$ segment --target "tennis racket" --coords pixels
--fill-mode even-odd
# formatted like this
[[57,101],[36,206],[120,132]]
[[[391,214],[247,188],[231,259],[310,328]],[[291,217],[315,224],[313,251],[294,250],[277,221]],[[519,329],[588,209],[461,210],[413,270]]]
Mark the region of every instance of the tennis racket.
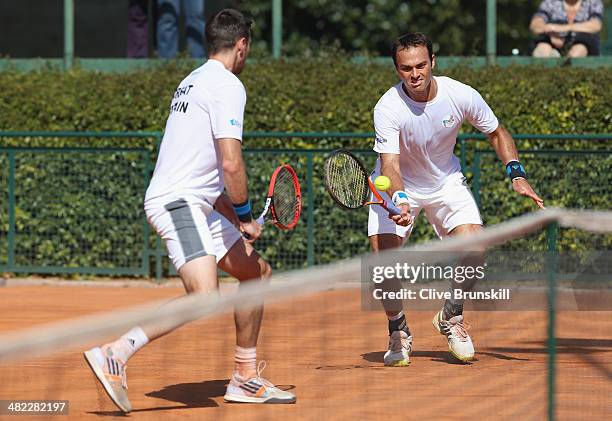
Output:
[[261,214],[257,219],[258,224],[263,224],[268,214],[272,216],[272,222],[278,227],[285,230],[293,229],[297,225],[302,207],[300,184],[296,173],[290,165],[284,164],[276,168],[272,175],[264,208]]
[[340,149],[332,152],[325,162],[325,185],[328,192],[334,201],[343,208],[350,209],[357,209],[369,205],[377,205],[381,206],[391,214],[396,215],[401,214],[401,211],[393,204],[384,200],[373,184],[360,160],[350,152],[346,150]]

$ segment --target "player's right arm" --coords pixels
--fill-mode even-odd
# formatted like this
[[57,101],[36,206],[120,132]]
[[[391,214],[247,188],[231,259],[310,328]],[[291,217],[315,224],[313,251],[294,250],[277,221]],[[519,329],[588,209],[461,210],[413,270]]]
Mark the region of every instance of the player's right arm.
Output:
[[387,192],[392,199],[395,206],[401,210],[401,215],[390,215],[390,218],[397,224],[403,226],[409,225],[411,221],[410,208],[408,204],[400,166],[400,147],[399,143],[400,135],[400,129],[398,121],[390,110],[381,107],[374,110],[375,144],[374,151],[378,152],[381,160],[381,174],[390,179],[391,185]]

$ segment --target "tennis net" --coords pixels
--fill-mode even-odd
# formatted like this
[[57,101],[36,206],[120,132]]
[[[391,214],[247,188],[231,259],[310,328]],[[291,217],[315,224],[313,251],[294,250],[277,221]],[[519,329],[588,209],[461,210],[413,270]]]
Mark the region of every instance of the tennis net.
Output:
[[[4,332],[0,337],[0,400],[63,399],[71,401],[71,415],[84,416],[116,415],[116,411],[96,386],[79,354],[85,348],[112,339],[137,324],[153,320],[171,328],[194,322],[151,344],[130,362],[130,394],[136,409],[133,414],[144,418],[178,416],[185,414],[231,419],[251,412],[257,418],[332,418],[393,416],[403,399],[411,414],[425,418],[453,414],[483,418],[494,412],[503,418],[533,414],[534,418],[546,416],[549,406],[565,418],[577,414],[595,419],[606,413],[611,387],[609,380],[611,308],[558,310],[555,291],[555,274],[540,274],[552,277],[538,290],[546,304],[523,311],[469,312],[478,361],[463,365],[449,358],[444,337],[432,333],[431,320],[433,313],[429,309],[407,308],[408,320],[415,342],[410,368],[383,368],[382,358],[386,345],[386,322],[382,313],[363,311],[364,260],[372,256],[361,256],[333,264],[275,275],[269,283],[247,283],[238,289],[231,283],[224,286],[229,292],[213,296],[184,296],[168,302],[169,297],[181,294],[178,289],[156,288],[133,300],[129,291],[113,291],[113,312],[97,297],[98,289],[69,290],[79,296],[75,313],[53,301],[67,295],[64,291],[44,291],[48,295],[29,300],[39,306],[46,303],[48,317],[63,320],[43,325],[43,315],[28,327],[28,312],[38,308],[12,305],[10,301],[20,293],[3,291],[9,310],[18,330]],[[298,404],[289,408],[243,409],[220,403],[232,364],[233,336],[230,311],[234,307],[263,301],[267,306],[258,353],[269,361],[270,379],[297,390]],[[477,249],[491,249],[550,227],[575,228],[601,236],[612,233],[612,213],[551,209],[530,214],[485,229],[481,234],[412,246],[402,253],[405,263],[425,264],[438,262],[442,253],[449,253],[451,259]],[[376,256],[377,265],[396,265],[398,255],[387,251]],[[595,295],[609,297],[610,279],[599,282]],[[123,308],[129,302],[150,300],[142,305]],[[88,308],[105,311],[88,315]],[[67,317],[80,311],[83,317]]]

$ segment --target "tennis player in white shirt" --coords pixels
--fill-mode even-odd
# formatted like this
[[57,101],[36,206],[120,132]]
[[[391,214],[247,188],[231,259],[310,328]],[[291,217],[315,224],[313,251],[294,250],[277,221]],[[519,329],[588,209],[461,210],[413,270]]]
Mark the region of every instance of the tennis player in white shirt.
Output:
[[[390,88],[380,99],[374,109],[375,144],[374,149],[380,155],[371,179],[381,174],[390,178],[391,186],[388,192],[396,206],[402,210],[401,215],[390,217],[382,207],[372,205],[369,209],[368,235],[373,252],[400,247],[410,235],[415,218],[423,210],[439,237],[474,234],[482,230],[482,222],[478,208],[462,173],[460,163],[454,152],[457,135],[462,124],[465,120],[487,135],[499,158],[506,167],[506,171],[515,192],[532,199],[538,207],[544,208],[543,201],[534,191],[527,180],[524,168],[520,162],[515,144],[509,132],[500,125],[495,115],[479,93],[471,87],[450,78],[431,75],[436,63],[431,41],[422,33],[408,33],[396,39],[392,46],[392,56],[401,82]],[[460,360],[468,361],[474,358],[473,343],[464,326],[463,300],[447,300],[433,320],[434,328],[447,337],[450,353]],[[386,306],[386,311],[389,322],[389,347],[384,356],[384,364],[390,366],[403,366],[408,364],[412,345],[412,337],[402,310]]]
[[[245,65],[250,49],[252,20],[236,10],[225,9],[213,16],[206,26],[206,38],[210,53],[209,60],[191,73],[180,83],[173,96],[164,135],[152,180],[146,192],[144,206],[148,221],[165,242],[169,256],[178,272],[188,294],[212,294],[218,289],[217,268],[221,269],[243,282],[271,277],[271,267],[251,245],[261,234],[262,227],[253,219],[248,194],[246,169],[241,152],[246,91],[238,77]],[[230,402],[255,403],[294,403],[297,399],[292,393],[279,389],[260,375],[265,363],[257,364],[256,347],[263,316],[263,305],[259,304],[235,309],[236,343],[234,354],[234,372],[229,382],[224,399]],[[127,396],[126,366],[129,359],[144,346],[173,330],[160,319],[134,327],[117,340],[85,351],[85,359],[115,405],[126,414],[133,408]],[[199,361],[205,365],[207,360],[222,358],[215,350],[205,350]]]

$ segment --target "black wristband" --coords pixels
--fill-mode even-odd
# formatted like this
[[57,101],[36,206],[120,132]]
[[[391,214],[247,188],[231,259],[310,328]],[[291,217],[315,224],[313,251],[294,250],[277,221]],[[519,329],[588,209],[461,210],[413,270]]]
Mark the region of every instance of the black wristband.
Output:
[[246,223],[251,222],[253,218],[251,213],[244,215],[238,215],[238,219],[242,222]]
[[519,178],[527,179],[526,173],[524,168],[522,164],[517,160],[509,161],[506,167],[506,173],[509,178],[513,181]]

